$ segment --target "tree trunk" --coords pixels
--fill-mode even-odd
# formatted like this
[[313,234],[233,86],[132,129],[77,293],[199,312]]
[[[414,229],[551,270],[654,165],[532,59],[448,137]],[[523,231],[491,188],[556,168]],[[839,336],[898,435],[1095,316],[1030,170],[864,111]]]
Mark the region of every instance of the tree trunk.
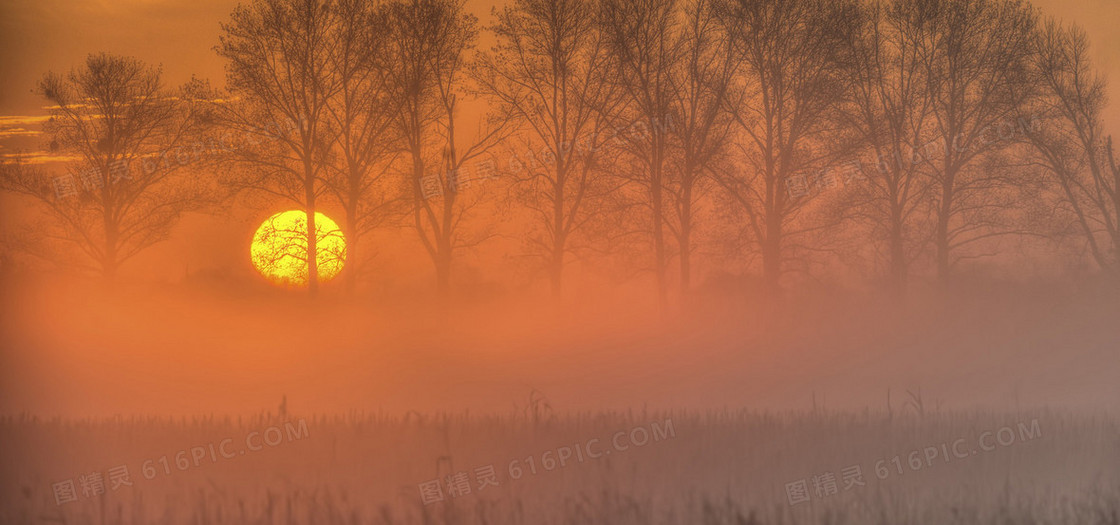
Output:
[[549,267],[551,292],[553,299],[559,301],[562,296],[562,291],[563,275],[565,252],[565,244],[566,238],[558,229],[555,240]]
[[318,251],[317,247],[316,204],[316,198],[314,188],[314,179],[310,174],[311,170],[310,165],[306,165],[305,170],[308,174],[305,183],[305,197],[307,204],[307,250],[306,254],[308,271],[308,295],[313,298],[317,296],[319,288],[317,256]]
[[659,305],[663,310],[667,303],[667,288],[665,247],[663,226],[664,218],[662,183],[662,163],[660,145],[656,144],[651,169],[650,192],[651,190],[653,230],[655,254],[655,267]]
[[1114,277],[1120,277],[1120,168],[1115,159],[1113,147],[1112,137],[1109,136],[1106,147],[1107,159],[1106,167],[1111,171],[1112,177],[1112,191],[1111,198],[1114,216],[1114,225],[1110,232],[1112,241],[1111,260],[1108,262],[1110,271]]
[[766,238],[766,242],[763,245],[763,284],[765,285],[767,293],[775,294],[782,289],[782,242],[781,237],[776,234],[772,234],[773,236]]
[[550,277],[551,293],[554,300],[559,301],[562,297],[563,262],[562,250],[553,254],[553,260],[550,265]]
[[947,168],[942,183],[942,190],[941,201],[939,206],[937,227],[934,238],[936,254],[937,273],[939,281],[943,284],[948,282],[950,274],[950,248],[949,229],[953,198],[953,179],[955,175]]
[[346,254],[343,271],[345,272],[345,288],[347,296],[353,296],[356,288],[357,278],[357,267],[355,254],[358,242],[356,210],[350,208],[347,212],[347,235],[345,248]]
[[777,221],[772,220],[767,222],[767,236],[762,245],[763,267],[763,280],[767,293],[775,296],[779,294],[780,290],[781,266],[781,231]]
[[679,253],[680,265],[680,289],[683,297],[689,293],[691,285],[691,254],[692,212],[691,203],[692,185],[689,181],[682,189],[682,196],[680,226]]
[[889,286],[892,294],[897,298],[904,298],[908,282],[908,262],[906,258],[904,239],[904,224],[903,211],[904,205],[898,195],[898,189],[896,184],[891,184],[891,205],[889,221]]
[[117,267],[116,263],[106,258],[102,266],[102,275],[106,283],[110,285],[114,284],[116,279]]
[[899,299],[905,296],[908,283],[908,276],[907,263],[905,253],[901,220],[898,218],[892,218],[890,238],[890,285],[892,293]]
[[453,257],[453,239],[454,205],[456,196],[449,186],[445,191],[443,202],[443,212],[439,240],[437,246],[437,290],[441,296],[447,297],[450,292],[450,280]]
[[103,217],[104,224],[105,244],[102,265],[102,270],[105,281],[111,285],[115,282],[118,264],[118,230],[116,222],[113,218],[110,206],[105,206]]
[[550,277],[551,293],[554,300],[558,302],[562,296],[562,287],[563,269],[566,246],[566,235],[564,227],[565,220],[564,209],[565,196],[564,187],[566,180],[566,174],[565,157],[561,147],[561,152],[555,156],[554,168],[555,172],[553,195],[553,240],[552,259],[550,263]]
[[438,295],[442,297],[447,297],[450,292],[451,259],[450,254],[441,251],[437,258],[436,263],[437,291]]

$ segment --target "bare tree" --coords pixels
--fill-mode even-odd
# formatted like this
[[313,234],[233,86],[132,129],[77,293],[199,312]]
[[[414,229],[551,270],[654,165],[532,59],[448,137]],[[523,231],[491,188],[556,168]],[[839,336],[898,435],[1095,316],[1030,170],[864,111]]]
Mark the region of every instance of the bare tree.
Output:
[[617,116],[620,121],[641,124],[639,132],[621,134],[622,142],[640,164],[640,169],[631,177],[644,194],[640,201],[649,211],[649,231],[653,244],[654,269],[659,300],[662,306],[666,305],[668,290],[668,251],[664,232],[666,219],[665,172],[671,154],[668,128],[672,111],[672,96],[677,90],[673,83],[673,70],[680,59],[677,34],[679,24],[677,0],[605,0],[601,5],[599,19],[612,54],[616,81],[625,96],[624,106]]
[[923,26],[932,22],[919,2],[903,1],[881,2],[875,1],[865,7],[862,27],[853,41],[851,68],[853,79],[850,110],[846,112],[848,125],[857,132],[863,146],[876,160],[873,168],[862,172],[867,181],[851,192],[856,217],[870,225],[873,235],[883,244],[890,285],[900,295],[906,288],[910,264],[924,251],[930,239],[928,224],[931,211],[931,187],[928,173],[933,159],[925,157],[925,147],[932,139],[932,98],[919,40]]
[[391,75],[388,71],[395,65],[389,53],[388,32],[384,30],[388,17],[384,7],[361,0],[339,0],[334,6],[338,19],[331,37],[336,41],[330,47],[330,73],[338,87],[334,96],[326,101],[334,136],[336,153],[326,175],[326,184],[345,212],[345,232],[347,239],[347,253],[346,286],[348,291],[353,292],[363,260],[358,257],[361,237],[395,217],[406,195],[390,175],[393,162],[401,148],[393,118],[397,109],[391,90]]
[[1020,118],[1026,118],[1031,112],[1043,125],[1025,127],[1026,136],[1038,163],[1051,173],[1059,191],[1060,206],[1072,215],[1094,261],[1106,272],[1120,278],[1120,174],[1114,158],[1111,139],[1105,139],[1102,115],[1106,105],[1106,82],[1093,70],[1089,57],[1089,42],[1084,32],[1076,27],[1064,27],[1056,21],[1051,20],[1038,30],[1032,56],[1038,91]]
[[244,169],[230,182],[238,186],[291,202],[307,213],[307,241],[308,291],[313,297],[319,289],[318,262],[327,254],[318,254],[315,215],[321,198],[329,189],[324,183],[333,141],[329,101],[338,93],[338,78],[331,70],[332,58],[338,54],[335,29],[339,19],[336,7],[325,0],[254,0],[234,9],[229,22],[222,24],[224,32],[215,51],[227,61],[227,87],[232,96],[231,100],[217,105],[216,109],[223,125],[253,138],[251,147],[232,149],[231,158]]
[[603,147],[608,137],[607,131],[618,97],[607,77],[610,73],[606,45],[595,24],[595,6],[590,0],[516,0],[514,4],[497,13],[497,22],[492,29],[498,40],[493,50],[480,58],[475,76],[480,90],[491,99],[498,113],[528,132],[526,145],[534,152],[532,162],[517,178],[515,190],[519,200],[538,218],[529,239],[531,252],[543,259],[548,270],[552,293],[558,298],[561,294],[566,258],[579,247],[579,237],[591,221],[604,212],[603,199],[615,189],[616,183],[601,171]]
[[76,159],[68,164],[64,174],[50,178],[46,171],[18,163],[5,167],[0,189],[32,197],[46,208],[57,229],[48,236],[76,245],[91,263],[81,265],[99,272],[111,282],[122,264],[149,246],[165,239],[183,212],[198,208],[208,203],[209,187],[200,177],[191,177],[177,158],[185,146],[192,149],[206,124],[203,100],[209,91],[204,84],[195,80],[176,91],[164,89],[160,71],[136,59],[104,54],[89,55],[84,65],[65,76],[49,72],[39,83],[38,91],[52,106],[50,119],[44,127],[56,149]]
[[462,229],[463,221],[478,204],[478,199],[464,199],[465,164],[480,157],[502,137],[503,127],[501,123],[481,131],[467,147],[461,149],[456,141],[458,98],[461,94],[467,53],[475,46],[478,34],[476,17],[465,12],[462,0],[398,0],[388,4],[390,53],[393,59],[391,92],[399,103],[394,120],[397,131],[403,138],[411,164],[409,183],[411,187],[413,225],[436,270],[437,290],[442,294],[448,293],[455,250],[475,246],[490,236],[485,231],[469,235]]
[[712,0],[693,0],[684,7],[685,15],[677,45],[681,56],[673,71],[676,78],[671,84],[668,130],[672,137],[674,153],[665,182],[666,191],[670,194],[671,213],[666,224],[676,241],[682,294],[687,294],[691,286],[697,207],[705,188],[704,182],[715,167],[715,160],[726,155],[734,124],[728,109],[728,95],[735,69],[735,63],[730,41],[716,17],[716,3]]
[[1036,13],[1020,0],[908,0],[929,19],[922,26],[918,41],[929,91],[934,99],[932,110],[936,143],[927,153],[940,164],[932,173],[937,202],[934,242],[938,275],[941,280],[948,279],[954,263],[969,255],[954,255],[959,249],[988,239],[1018,232],[1016,228],[1001,227],[997,217],[1012,204],[1007,200],[1009,183],[1002,170],[978,169],[973,160],[1011,145],[1009,141],[994,140],[1000,126],[1012,125],[1028,90],[1023,85],[1028,82],[1027,65]]
[[790,240],[824,227],[809,222],[801,216],[808,198],[789,187],[793,177],[823,169],[838,160],[843,143],[838,140],[839,117],[837,111],[844,99],[847,87],[844,52],[855,18],[854,4],[841,0],[728,0],[720,7],[720,15],[734,45],[736,59],[740,61],[740,89],[729,105],[743,137],[737,145],[746,166],[741,169],[725,170],[718,179],[747,217],[748,224],[761,253],[765,286],[774,293],[778,290]]

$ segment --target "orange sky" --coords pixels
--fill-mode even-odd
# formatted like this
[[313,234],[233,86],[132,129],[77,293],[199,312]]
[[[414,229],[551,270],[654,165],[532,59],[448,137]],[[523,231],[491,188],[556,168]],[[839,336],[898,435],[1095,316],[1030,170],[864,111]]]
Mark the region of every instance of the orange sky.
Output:
[[[65,71],[81,61],[89,52],[104,51],[135,56],[149,62],[162,64],[170,84],[182,83],[193,74],[219,85],[223,83],[222,64],[212,52],[220,31],[219,22],[227,17],[237,0],[4,0],[0,7],[0,116],[40,114],[40,100],[31,92],[37,79],[47,70]],[[1120,0],[1033,0],[1047,13],[1084,26],[1091,35],[1097,66],[1116,82],[1120,80],[1120,32],[1115,25],[1120,19]],[[486,22],[491,6],[502,3],[471,0],[471,8]],[[12,133],[4,134],[4,128],[18,127],[0,120],[0,151],[13,147]],[[1120,103],[1114,103],[1108,112],[1112,129],[1120,129]],[[33,132],[37,128],[19,127]]]

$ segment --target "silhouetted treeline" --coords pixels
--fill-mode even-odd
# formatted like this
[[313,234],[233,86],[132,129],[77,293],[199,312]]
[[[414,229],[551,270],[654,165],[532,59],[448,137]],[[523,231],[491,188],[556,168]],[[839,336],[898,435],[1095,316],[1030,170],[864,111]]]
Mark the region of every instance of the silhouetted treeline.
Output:
[[[163,238],[180,214],[235,196],[289,204],[309,212],[306,247],[310,293],[317,291],[315,210],[337,212],[349,244],[345,286],[352,290],[365,266],[368,234],[382,228],[409,228],[432,262],[437,290],[446,293],[453,284],[457,257],[494,237],[504,216],[518,222],[523,254],[534,259],[557,297],[564,290],[565,270],[574,260],[611,260],[652,272],[661,301],[688,294],[702,269],[718,266],[758,275],[765,288],[776,291],[790,275],[824,274],[821,268],[845,268],[901,295],[916,276],[947,282],[965,261],[1011,254],[1053,254],[1120,278],[1120,173],[1103,117],[1107,87],[1091,65],[1085,32],[1044,17],[1027,2],[1015,0],[516,0],[492,13],[492,24],[484,28],[461,0],[253,0],[233,10],[215,52],[227,65],[224,91],[195,80],[175,93],[162,87],[159,71],[127,58],[96,54],[70,76],[46,75],[39,90],[55,108],[47,128],[55,148],[76,156],[63,179],[21,163],[5,167],[4,189],[36,197],[53,220],[52,236],[75,243],[86,262],[109,278],[134,253]],[[220,174],[211,182],[181,175],[188,165]]]

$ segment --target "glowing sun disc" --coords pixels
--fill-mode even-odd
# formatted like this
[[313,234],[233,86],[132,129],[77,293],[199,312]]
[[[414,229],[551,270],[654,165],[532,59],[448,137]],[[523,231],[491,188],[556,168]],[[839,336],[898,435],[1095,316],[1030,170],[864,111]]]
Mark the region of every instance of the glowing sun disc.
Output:
[[[303,286],[308,284],[307,243],[307,213],[301,210],[292,210],[271,215],[257,230],[253,238],[250,250],[251,260],[254,266],[264,277],[277,284]],[[342,231],[335,222],[324,214],[315,212],[317,276],[320,282],[325,282],[335,277],[342,271],[346,256],[346,242]]]

